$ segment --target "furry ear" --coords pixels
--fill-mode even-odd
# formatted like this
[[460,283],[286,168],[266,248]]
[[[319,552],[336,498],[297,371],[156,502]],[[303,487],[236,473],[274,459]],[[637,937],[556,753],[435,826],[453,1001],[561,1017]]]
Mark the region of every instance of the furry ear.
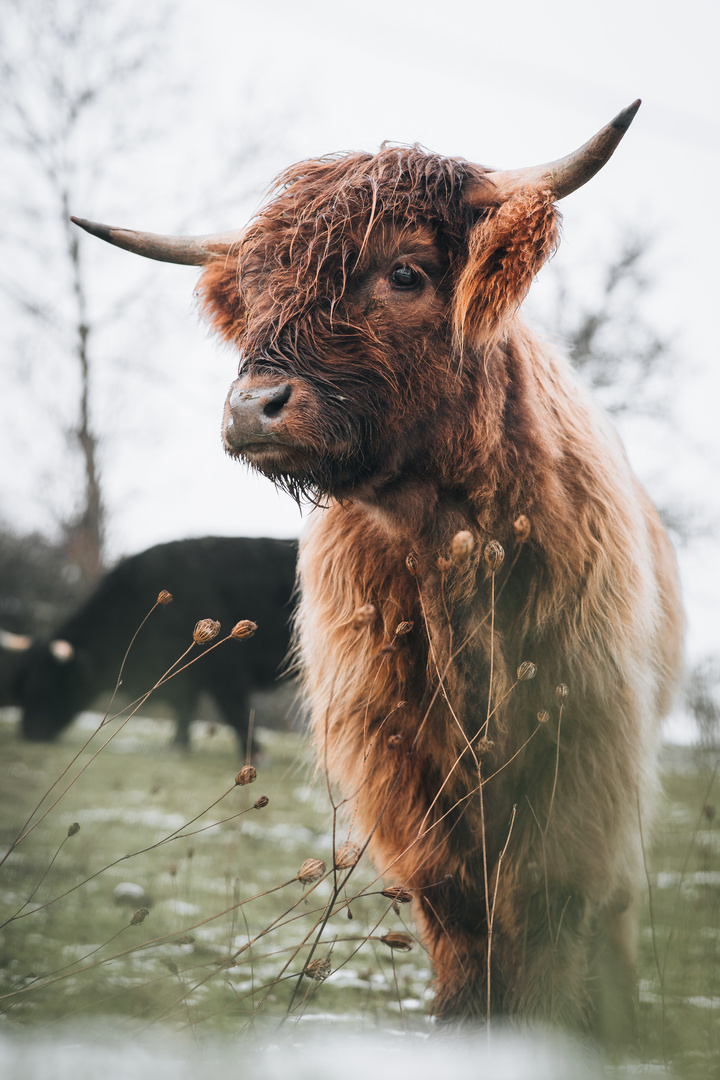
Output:
[[208,264],[200,278],[196,290],[201,312],[224,341],[230,344],[236,344],[245,324],[245,311],[238,280],[237,259],[217,259]]
[[490,208],[470,230],[466,263],[461,272],[455,294],[453,318],[456,338],[460,346],[463,342],[481,346],[492,345],[501,337],[507,324],[526,295],[535,275],[557,246],[560,215],[554,206],[551,192],[526,189],[517,193],[496,207]]

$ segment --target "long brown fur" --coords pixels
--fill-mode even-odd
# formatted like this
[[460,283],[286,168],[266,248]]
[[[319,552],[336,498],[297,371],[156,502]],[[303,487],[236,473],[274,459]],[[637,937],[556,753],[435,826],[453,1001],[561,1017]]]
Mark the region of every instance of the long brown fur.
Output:
[[[246,232],[237,259],[209,266],[200,282],[200,299],[219,332],[242,350],[238,392],[284,385],[291,394],[273,422],[285,441],[262,460],[227,436],[229,448],[294,493],[322,500],[301,544],[298,632],[320,763],[348,803],[354,838],[365,839],[385,879],[415,890],[414,916],[435,968],[435,1012],[443,1018],[482,1018],[497,1013],[607,1033],[624,1028],[632,1009],[634,918],[641,864],[638,819],[651,816],[659,719],[669,708],[681,663],[682,616],[673,554],[655,511],[633,477],[617,438],[572,380],[567,363],[522,324],[517,310],[533,278],[557,243],[556,212],[547,193],[522,193],[481,214],[467,210],[461,196],[465,180],[482,181],[484,169],[415,149],[384,147],[377,155],[350,155],[302,163],[281,176],[273,196]],[[428,279],[407,294],[391,287],[395,262],[415,263]],[[452,556],[452,538],[463,529],[473,534],[475,548],[465,562]],[[494,579],[483,551],[492,539],[501,542],[506,556]],[[354,612],[371,602],[377,619],[358,628]],[[538,665],[535,679],[517,681],[522,661]],[[522,514],[532,523],[529,537],[512,525]],[[413,630],[395,635],[404,620]]]

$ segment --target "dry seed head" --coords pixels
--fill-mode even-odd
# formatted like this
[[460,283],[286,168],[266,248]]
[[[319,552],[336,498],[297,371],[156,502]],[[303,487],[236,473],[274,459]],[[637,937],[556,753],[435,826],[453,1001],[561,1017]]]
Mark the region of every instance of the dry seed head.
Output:
[[409,633],[413,629],[414,623],[411,621],[401,621],[396,627],[395,632],[395,636],[403,636]]
[[527,681],[532,679],[536,676],[537,668],[533,662],[528,661],[523,661],[517,670],[517,677],[518,681]]
[[557,697],[561,703],[566,699],[569,693],[569,689],[566,684],[560,683],[556,688],[555,692]]
[[452,557],[454,561],[457,565],[462,565],[468,560],[475,546],[475,541],[471,532],[467,530],[461,530],[453,537],[451,545]]
[[251,765],[245,765],[239,772],[236,777],[235,782],[236,786],[244,786],[254,782],[257,777],[256,769]]
[[193,935],[189,934],[185,934],[180,936],[175,939],[175,943],[179,945],[190,945],[194,944],[196,939]]
[[157,603],[161,605],[167,605],[173,602],[173,597],[171,593],[166,590],[161,590],[157,598]]
[[203,619],[198,622],[195,627],[193,633],[193,638],[194,642],[200,644],[208,642],[214,639],[218,634],[220,630],[220,623],[211,619]]
[[414,552],[410,552],[405,559],[407,570],[414,576],[416,576],[418,571],[418,560],[416,555]]
[[302,973],[309,978],[319,982],[325,980],[331,973],[331,964],[329,959],[325,958],[321,958],[310,961],[304,968]]
[[439,556],[436,563],[437,567],[442,573],[446,573],[452,568],[453,564],[451,560],[446,558],[443,556]]
[[357,864],[360,854],[360,850],[357,844],[347,841],[339,846],[335,853],[335,858],[334,862],[335,868],[340,870],[349,869]]
[[381,894],[399,904],[407,904],[412,902],[413,898],[412,892],[404,886],[391,886],[382,890]]
[[178,975],[178,968],[174,961],[170,959],[166,958],[162,960],[164,964],[173,975]]
[[303,884],[310,884],[315,882],[325,875],[327,868],[324,862],[315,858],[308,858],[302,863],[297,875],[297,879]]
[[399,748],[402,743],[403,739],[401,734],[397,733],[393,733],[387,737],[387,745],[389,748],[394,750]]
[[80,830],[80,825],[78,822],[74,822],[68,827],[67,834],[68,837],[71,837],[77,834]]
[[525,542],[529,538],[531,531],[531,523],[527,516],[521,513],[514,522],[513,527],[517,542],[521,544]]
[[389,932],[379,939],[392,950],[409,951],[414,947],[414,939],[409,935],[402,932]]
[[355,610],[352,622],[353,629],[359,630],[373,622],[377,615],[377,610],[374,604],[368,602]]
[[266,795],[262,795],[258,797],[253,805],[255,809],[261,809],[265,807],[269,804],[269,799]]
[[481,758],[485,757],[494,749],[495,743],[487,737],[482,737],[477,741],[475,748],[477,755]]
[[232,637],[240,640],[252,637],[254,635],[258,628],[257,624],[250,620],[242,620],[235,624],[230,633]]
[[486,546],[484,552],[484,558],[491,571],[494,572],[498,570],[504,561],[505,553],[501,544],[496,540],[492,540]]
[[149,909],[146,907],[139,907],[134,913],[129,925],[136,925],[144,921],[149,916]]
[[544,724],[548,722],[550,718],[549,712],[545,709],[541,709],[537,714],[537,719],[539,723]]

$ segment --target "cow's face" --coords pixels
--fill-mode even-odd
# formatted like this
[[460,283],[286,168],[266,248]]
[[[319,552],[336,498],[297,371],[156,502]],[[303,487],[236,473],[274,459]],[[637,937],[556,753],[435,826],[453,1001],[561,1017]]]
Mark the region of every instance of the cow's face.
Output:
[[85,665],[68,644],[64,642],[39,643],[30,649],[20,666],[16,681],[16,699],[22,710],[21,730],[24,738],[35,741],[53,741],[70,722],[79,710],[84,700],[85,677]]
[[266,266],[249,256],[243,276],[245,331],[239,342],[243,357],[239,375],[226,401],[223,432],[227,450],[291,489],[338,495],[372,482],[389,482],[413,460],[420,440],[427,447],[427,418],[451,392],[448,311],[451,293],[449,254],[428,225],[409,228],[377,227],[362,252],[346,250],[344,264],[331,266],[309,302],[298,311],[295,281],[289,281],[286,295],[278,281],[268,284]]

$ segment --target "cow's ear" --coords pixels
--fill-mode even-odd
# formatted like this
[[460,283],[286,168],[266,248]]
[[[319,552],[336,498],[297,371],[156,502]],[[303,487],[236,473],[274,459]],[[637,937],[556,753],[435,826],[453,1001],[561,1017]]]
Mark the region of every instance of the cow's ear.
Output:
[[239,285],[236,259],[217,259],[210,263],[203,272],[197,286],[196,293],[202,313],[222,339],[231,344],[236,344],[245,324],[245,312]]
[[466,261],[460,273],[455,293],[454,326],[458,342],[479,347],[491,345],[501,338],[509,322],[526,296],[534,277],[557,245],[560,216],[555,206],[551,192],[525,189],[516,193],[498,206],[490,207],[469,230]]

